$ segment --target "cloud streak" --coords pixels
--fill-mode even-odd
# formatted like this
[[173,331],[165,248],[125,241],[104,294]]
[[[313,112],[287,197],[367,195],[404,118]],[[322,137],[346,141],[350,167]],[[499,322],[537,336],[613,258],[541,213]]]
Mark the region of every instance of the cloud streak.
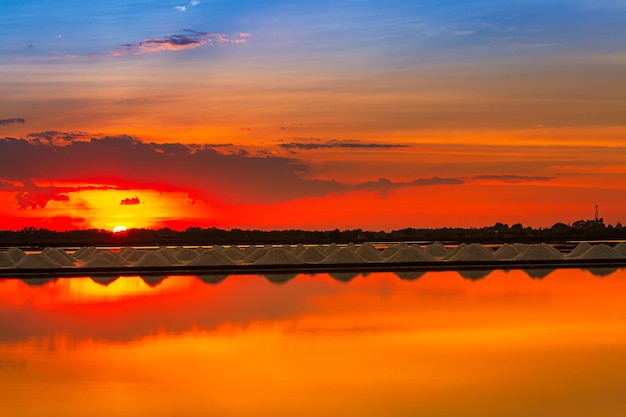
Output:
[[365,143],[353,140],[345,141],[335,140],[323,141],[298,142],[292,142],[279,144],[280,148],[291,151],[306,150],[331,149],[380,149],[403,148],[407,148],[409,145],[381,143]]
[[18,124],[22,124],[26,123],[26,120],[22,118],[9,118],[7,119],[0,119],[0,125],[7,125]]
[[140,200],[139,198],[135,196],[136,197],[126,198],[122,200],[121,199],[120,205],[136,205],[140,204]]

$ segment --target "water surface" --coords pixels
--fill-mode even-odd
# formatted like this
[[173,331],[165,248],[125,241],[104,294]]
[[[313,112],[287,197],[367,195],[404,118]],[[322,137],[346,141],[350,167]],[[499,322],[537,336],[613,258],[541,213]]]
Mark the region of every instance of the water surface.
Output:
[[61,278],[47,282],[0,280],[0,415],[7,416],[333,416],[625,416],[626,410],[626,270],[597,272],[566,269],[531,273],[498,271],[478,273],[432,272],[403,279],[392,273],[331,276],[326,274],[273,277],[250,276],[208,277],[181,276],[145,281],[138,277],[119,278],[105,285],[88,278]]

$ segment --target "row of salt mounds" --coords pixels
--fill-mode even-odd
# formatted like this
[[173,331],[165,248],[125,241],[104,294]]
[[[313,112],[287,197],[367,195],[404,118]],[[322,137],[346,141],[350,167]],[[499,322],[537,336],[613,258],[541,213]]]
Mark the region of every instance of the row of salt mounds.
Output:
[[563,260],[563,254],[556,249],[544,243],[536,245],[531,245],[524,251],[514,258],[514,260]]
[[494,253],[497,259],[502,260],[512,260],[516,257],[521,253],[519,249],[512,245],[505,243],[497,249]]
[[356,248],[356,246],[350,247],[351,250],[362,258],[366,261],[371,262],[381,262],[384,260],[383,256],[379,250],[374,247],[371,243],[364,243]]
[[462,261],[496,261],[498,260],[491,249],[486,248],[480,244],[476,243],[471,243],[473,244],[463,246],[450,257],[446,257],[446,260],[451,262]]
[[0,268],[8,268],[13,266],[15,262],[9,256],[6,252],[0,252]]
[[592,245],[593,246],[581,255],[576,258],[579,259],[622,259],[626,257],[619,251],[605,244]]
[[278,248],[274,248],[270,249],[260,258],[254,262],[257,265],[267,265],[290,264],[302,264],[303,262],[294,254],[289,250],[282,247]]
[[398,249],[393,255],[386,259],[387,262],[430,262],[434,260],[434,259],[430,254],[420,247],[405,246]]
[[303,251],[298,254],[298,258],[305,263],[317,263],[325,258],[328,255],[318,246],[308,246]]
[[580,242],[567,256],[570,258],[577,258],[584,254],[584,253],[590,249],[591,249],[592,245],[587,242]]
[[54,269],[64,267],[49,257],[44,254],[40,253],[38,254],[28,254],[23,257],[11,267],[17,269]]
[[11,259],[13,263],[15,263],[22,259],[22,258],[26,256],[26,254],[22,249],[13,247],[11,248],[10,248],[6,251],[6,255]]
[[73,260],[64,250],[57,248],[49,247],[45,247],[41,252],[41,253],[54,261],[61,266],[66,267],[71,267],[75,266]]
[[620,242],[613,248],[615,249],[619,252],[626,256],[626,242]]
[[186,265],[191,266],[222,266],[235,265],[236,263],[229,257],[225,254],[223,250],[217,249],[208,249],[210,250],[205,250],[197,256]]
[[352,250],[348,248],[341,248],[335,250],[319,262],[321,264],[326,264],[349,263],[362,263],[366,262],[363,258]]
[[128,262],[122,257],[119,254],[115,254],[107,251],[97,251],[99,252],[90,257],[82,266],[84,268],[101,268],[105,267],[112,268],[124,267],[128,266]]
[[443,258],[447,255],[448,251],[448,250],[442,243],[438,241],[428,245],[423,249],[434,258]]
[[98,252],[97,248],[93,246],[83,246],[77,250],[72,254],[72,258],[77,261],[83,262],[89,259]]

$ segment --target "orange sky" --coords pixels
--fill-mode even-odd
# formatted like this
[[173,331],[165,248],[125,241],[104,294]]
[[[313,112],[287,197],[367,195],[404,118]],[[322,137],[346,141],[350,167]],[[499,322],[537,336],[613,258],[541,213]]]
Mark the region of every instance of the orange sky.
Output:
[[[33,19],[42,12],[15,1],[5,11],[15,24],[0,31],[2,64],[0,68],[0,230],[31,226],[57,229],[130,227],[321,228],[389,229],[450,226],[479,227],[502,222],[544,227],[591,218],[597,204],[607,224],[622,221],[626,212],[625,83],[626,62],[621,25],[613,25],[625,11],[608,1],[592,7],[566,0],[534,9],[520,0],[506,7],[496,2],[478,8],[456,1],[441,5],[399,2],[394,8],[371,2],[297,5],[279,0],[241,5],[191,4],[182,9],[150,9],[117,1],[92,7],[93,22],[89,25],[70,8],[51,9],[37,26]],[[136,196],[140,204],[119,204]]]

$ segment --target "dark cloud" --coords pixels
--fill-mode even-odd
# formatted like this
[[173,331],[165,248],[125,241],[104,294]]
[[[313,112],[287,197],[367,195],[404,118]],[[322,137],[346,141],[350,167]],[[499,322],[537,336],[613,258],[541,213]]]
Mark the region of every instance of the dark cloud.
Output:
[[136,197],[126,198],[122,200],[121,199],[120,205],[136,205],[140,204],[140,200],[139,198],[135,196]]
[[58,187],[53,185],[43,187],[35,184],[29,180],[25,180],[23,183],[6,181],[0,181],[0,190],[16,192],[15,197],[19,209],[30,209],[45,208],[50,201],[54,201],[65,202],[70,200],[69,193],[91,190],[104,190],[117,188],[108,186],[92,186]]
[[283,143],[278,146],[286,150],[305,150],[328,149],[336,148],[339,149],[380,149],[403,148],[409,147],[408,145],[380,143],[366,143],[352,140],[348,141],[331,140],[325,141],[317,140],[319,141],[299,142]]
[[532,181],[549,181],[555,178],[554,177],[538,176],[530,176],[508,175],[481,175],[473,177],[474,179],[483,180],[488,180],[499,181],[509,183],[534,182]]
[[310,176],[308,165],[297,159],[275,156],[252,156],[246,153],[223,154],[203,145],[166,144],[146,143],[128,136],[105,137],[82,140],[65,142],[49,139],[46,135],[38,134],[35,139],[0,138],[0,153],[3,157],[3,162],[0,166],[0,179],[19,193],[19,205],[23,208],[43,207],[51,200],[64,201],[69,193],[86,188],[51,187],[35,187],[31,182],[28,186],[16,187],[16,182],[25,184],[29,181],[67,182],[93,184],[102,184],[105,189],[151,189],[163,191],[185,192],[189,196],[189,204],[199,199],[212,204],[247,204],[279,202],[301,197],[320,197],[331,193],[358,190],[387,192],[393,188],[464,183],[462,179],[446,178],[433,178],[402,182],[394,182],[384,178],[377,181],[358,184],[343,184],[336,181],[305,179]]
[[0,125],[6,125],[15,124],[19,123],[22,124],[26,122],[26,120],[22,118],[10,118],[6,119],[0,119]]

